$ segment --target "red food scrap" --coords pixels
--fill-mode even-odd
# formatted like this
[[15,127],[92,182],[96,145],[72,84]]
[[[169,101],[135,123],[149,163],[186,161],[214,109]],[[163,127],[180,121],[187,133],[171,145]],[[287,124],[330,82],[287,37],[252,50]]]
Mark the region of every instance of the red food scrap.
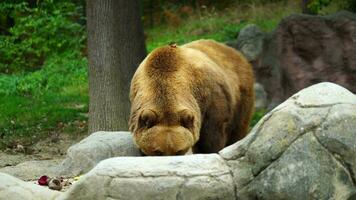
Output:
[[49,177],[45,175],[43,176],[41,176],[38,180],[38,184],[40,185],[47,186],[48,185]]

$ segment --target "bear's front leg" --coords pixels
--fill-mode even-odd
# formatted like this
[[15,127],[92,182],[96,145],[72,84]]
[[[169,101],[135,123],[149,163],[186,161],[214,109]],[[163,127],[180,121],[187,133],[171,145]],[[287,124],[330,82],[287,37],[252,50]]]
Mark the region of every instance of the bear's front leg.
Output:
[[215,123],[210,120],[208,120],[204,123],[200,132],[200,137],[198,141],[194,146],[192,150],[194,154],[199,153],[216,153],[218,152],[225,147],[227,142],[228,136],[227,130],[228,123],[226,122],[215,122]]

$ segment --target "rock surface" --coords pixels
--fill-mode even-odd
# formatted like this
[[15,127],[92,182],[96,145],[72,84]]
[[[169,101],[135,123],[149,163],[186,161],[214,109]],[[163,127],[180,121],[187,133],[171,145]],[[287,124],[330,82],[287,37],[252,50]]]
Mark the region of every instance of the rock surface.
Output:
[[128,132],[95,132],[88,137],[84,139],[78,143],[72,146],[68,149],[66,158],[59,167],[59,171],[58,175],[69,176],[76,176],[87,172],[93,168],[96,164],[105,159],[113,157],[122,156],[141,156],[140,152],[133,142],[132,135]]
[[239,49],[245,56],[250,62],[253,62],[257,60],[257,59],[261,54],[263,50],[263,41],[265,37],[266,33],[265,33],[257,26],[253,24],[249,24],[240,31],[235,48]]
[[[341,86],[331,83],[321,83],[302,90],[277,107],[260,120],[247,137],[215,154],[201,154],[182,156],[160,157],[119,157],[107,159],[102,161],[86,174],[67,191],[61,194],[57,199],[66,199],[70,200],[83,199],[131,199],[137,200],[150,199],[238,199],[264,199],[269,200],[288,199],[292,200],[307,199],[346,199],[351,200],[356,198],[356,96]],[[43,195],[48,195],[48,200],[58,194],[46,191],[38,185],[30,186],[19,180],[0,173],[0,197],[10,197],[14,193],[14,199],[24,199],[21,192],[27,195],[25,199],[43,199]],[[116,137],[117,134],[108,135],[104,137]]]
[[[275,32],[263,34],[254,26],[249,26],[242,30],[237,41],[243,41],[236,47],[248,57],[254,66],[257,81],[263,85],[267,93],[269,107],[274,107],[296,92],[313,84],[325,81],[335,82],[356,94],[356,14],[344,11],[332,15],[324,16],[315,16],[298,14],[292,15],[282,20]],[[259,50],[262,42],[263,49],[261,54]]]
[[255,100],[255,110],[258,111],[256,110],[266,109],[268,105],[267,104],[267,94],[264,89],[262,85],[258,83],[256,83],[254,84]]
[[356,155],[356,96],[347,90],[335,84],[329,83],[321,83],[305,89],[294,95],[265,116],[254,128],[246,138],[222,150],[220,154],[227,162],[232,170],[238,199],[347,199],[356,196],[355,177],[356,157],[350,155]]
[[27,183],[7,174],[1,173],[0,174],[0,200],[52,200],[57,199],[61,194],[62,193],[56,191],[52,191],[48,189],[32,183]]
[[161,157],[121,157],[108,159],[99,163],[96,167],[78,181],[63,197],[65,199],[104,199],[109,196],[112,199],[130,199],[134,200],[157,199],[163,199],[167,200],[174,199],[188,199],[192,200],[197,199],[235,199],[234,194],[234,187],[230,171],[222,158],[216,154],[208,154],[204,155],[197,155]]

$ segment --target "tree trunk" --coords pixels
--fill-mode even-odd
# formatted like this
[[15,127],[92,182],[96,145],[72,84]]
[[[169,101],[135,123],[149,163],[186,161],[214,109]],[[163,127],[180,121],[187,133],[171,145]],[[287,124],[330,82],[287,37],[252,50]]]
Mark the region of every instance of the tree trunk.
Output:
[[303,0],[301,1],[302,13],[309,14],[313,14],[309,8],[308,9],[309,0]]
[[142,61],[146,54],[143,31],[139,13],[139,5],[138,0],[107,0],[103,1],[99,0],[87,0],[87,20],[88,42],[89,70],[89,133],[104,130],[109,131],[128,130],[128,120],[130,112],[129,93],[130,81],[138,65]]

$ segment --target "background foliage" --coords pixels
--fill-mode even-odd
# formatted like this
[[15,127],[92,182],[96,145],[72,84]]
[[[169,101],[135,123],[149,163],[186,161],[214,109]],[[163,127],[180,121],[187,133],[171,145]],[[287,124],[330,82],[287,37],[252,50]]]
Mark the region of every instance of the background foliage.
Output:
[[[85,0],[1,0],[0,5],[0,148],[31,144],[41,138],[65,133],[74,134],[86,133],[87,126],[88,96],[85,15]],[[141,0],[142,6],[141,13],[145,31],[146,43],[148,51],[171,42],[183,43],[202,38],[209,38],[223,42],[235,40],[240,30],[249,23],[255,23],[266,31],[273,30],[282,18],[293,13],[301,11],[300,6],[301,0],[154,0]],[[356,0],[309,0],[307,5],[313,14],[326,14],[342,9],[356,10]],[[255,114],[252,124],[256,123],[266,111],[260,111]]]
[[0,99],[0,148],[6,146],[11,147],[19,143],[31,143],[35,138],[47,135],[55,134],[59,131],[63,131],[73,129],[76,123],[75,132],[85,132],[86,117],[80,113],[87,113],[87,104],[88,100],[87,93],[88,89],[87,82],[87,60],[85,56],[85,43],[86,38],[85,27],[84,8],[81,2],[73,2],[68,0],[18,1],[7,0],[0,3]]

